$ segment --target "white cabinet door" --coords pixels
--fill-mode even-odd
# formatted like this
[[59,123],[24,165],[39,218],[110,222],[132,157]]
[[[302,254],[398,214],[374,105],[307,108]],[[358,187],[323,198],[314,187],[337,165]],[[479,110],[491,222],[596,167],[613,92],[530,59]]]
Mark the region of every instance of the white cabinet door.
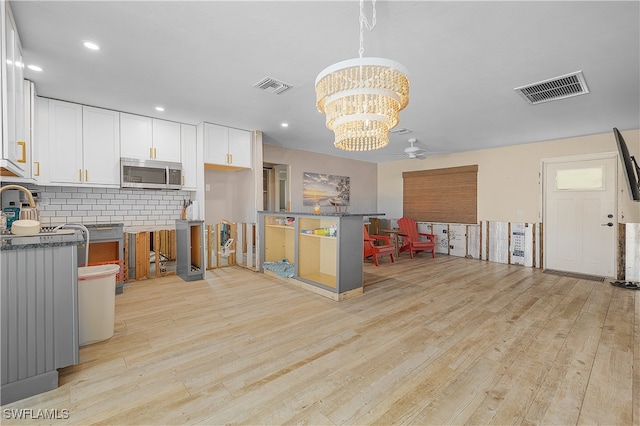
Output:
[[84,172],[83,179],[84,183],[106,185],[115,185],[119,186],[120,182],[120,139],[119,113],[115,111],[83,106],[83,155]]
[[197,151],[196,126],[181,124],[181,145],[182,153],[181,157],[182,161],[183,189],[188,190],[197,190],[197,166],[198,168]]
[[236,129],[205,123],[204,130],[204,163],[212,165],[220,165],[227,169],[251,168],[251,132],[243,130]]
[[82,164],[83,155],[82,142],[82,105],[53,100],[49,100],[49,165],[50,181],[61,183],[82,183],[83,179]]
[[152,139],[153,143],[152,159],[164,161],[179,162],[181,161],[181,137],[180,132],[181,128],[179,123],[164,120],[152,119],[153,135]]
[[120,113],[120,151],[122,157],[145,159],[151,159],[153,154],[152,129],[152,118],[132,114]]
[[229,131],[228,147],[229,157],[229,165],[234,167],[251,168],[251,132],[248,131],[230,128]]
[[34,114],[33,141],[33,177],[36,183],[43,185],[50,183],[51,158],[49,154],[49,99],[39,97],[35,97]]
[[28,154],[30,150],[29,141],[25,132],[25,118],[24,70],[22,51],[16,26],[10,11],[8,2],[2,2],[2,38],[4,45],[2,49],[1,78],[0,82],[2,99],[2,105],[0,112],[5,111],[3,116],[1,129],[2,143],[2,167],[11,173],[19,177],[27,177],[27,165],[31,161]]
[[204,162],[209,164],[228,165],[228,128],[226,127],[205,123],[204,128]]
[[25,152],[26,160],[23,177],[28,178],[33,178],[33,152],[35,148],[34,143],[35,109],[35,84],[27,80],[23,80],[23,128],[22,126],[25,144]]

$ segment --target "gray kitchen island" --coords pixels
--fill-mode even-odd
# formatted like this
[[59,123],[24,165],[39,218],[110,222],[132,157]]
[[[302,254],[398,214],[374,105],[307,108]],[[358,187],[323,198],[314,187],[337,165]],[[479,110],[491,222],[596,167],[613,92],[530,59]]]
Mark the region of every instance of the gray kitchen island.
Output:
[[1,327],[0,331],[1,339],[0,351],[1,367],[1,404],[5,404],[56,388],[58,384],[58,368],[79,363],[79,338],[77,292],[78,287],[77,278],[78,263],[77,246],[84,241],[80,231],[24,236],[0,235]]
[[321,213],[265,212],[258,212],[258,233],[260,258],[262,262],[260,269],[264,273],[274,274],[294,284],[338,301],[363,294],[363,226],[365,217],[382,215],[377,213]]

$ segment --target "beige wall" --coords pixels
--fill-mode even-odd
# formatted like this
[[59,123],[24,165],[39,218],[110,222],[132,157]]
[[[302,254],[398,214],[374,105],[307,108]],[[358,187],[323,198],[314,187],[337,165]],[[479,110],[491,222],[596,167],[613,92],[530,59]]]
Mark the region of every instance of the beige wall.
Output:
[[[376,163],[352,160],[304,151],[284,148],[264,144],[263,149],[263,163],[285,164],[290,166],[290,182],[291,212],[312,212],[312,206],[303,206],[303,173],[308,172],[348,176],[350,180],[350,204],[348,211],[352,213],[373,213],[378,212],[376,195],[377,167]],[[332,207],[322,207],[323,211],[332,211]]]
[[[247,222],[251,223],[256,221],[255,208],[253,202],[255,195],[253,170],[230,171],[212,170],[205,170],[204,176],[205,188],[205,224],[215,224],[225,220],[232,222]],[[209,191],[206,190],[206,185],[208,185]]]
[[[542,192],[540,178],[542,160],[558,157],[565,157],[603,153],[617,153],[616,143],[612,131],[604,134],[594,135],[537,143],[430,157],[423,160],[405,160],[378,164],[378,210],[388,213],[386,217],[397,218],[402,217],[402,172],[476,164],[479,166],[478,177],[478,220],[513,222],[540,222]],[[640,222],[640,203],[631,201],[623,177],[621,163],[618,161],[618,221],[629,223]],[[640,160],[640,130],[621,131],[631,154]]]

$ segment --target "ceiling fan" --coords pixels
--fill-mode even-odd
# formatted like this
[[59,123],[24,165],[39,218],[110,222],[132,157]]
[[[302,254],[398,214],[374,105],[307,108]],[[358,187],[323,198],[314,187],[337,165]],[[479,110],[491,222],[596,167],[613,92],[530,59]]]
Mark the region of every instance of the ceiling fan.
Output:
[[415,146],[417,139],[415,138],[411,138],[407,140],[409,141],[410,146],[404,149],[404,155],[411,159],[416,159],[416,158],[420,159],[426,157],[427,151],[419,147]]

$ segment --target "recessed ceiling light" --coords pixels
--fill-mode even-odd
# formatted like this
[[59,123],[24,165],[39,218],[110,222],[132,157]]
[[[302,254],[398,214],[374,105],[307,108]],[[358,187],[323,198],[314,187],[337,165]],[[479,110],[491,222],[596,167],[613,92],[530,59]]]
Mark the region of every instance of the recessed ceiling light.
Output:
[[35,65],[34,65],[28,65],[27,68],[33,71],[35,71],[40,72],[44,70],[39,66]]
[[100,50],[100,46],[94,42],[86,41],[82,43],[85,47],[91,50]]
[[284,122],[280,124],[282,125],[280,126],[284,127],[288,127],[289,125],[289,124]]
[[161,112],[163,112],[165,110],[164,107],[158,106],[154,108],[156,109],[154,110]]

